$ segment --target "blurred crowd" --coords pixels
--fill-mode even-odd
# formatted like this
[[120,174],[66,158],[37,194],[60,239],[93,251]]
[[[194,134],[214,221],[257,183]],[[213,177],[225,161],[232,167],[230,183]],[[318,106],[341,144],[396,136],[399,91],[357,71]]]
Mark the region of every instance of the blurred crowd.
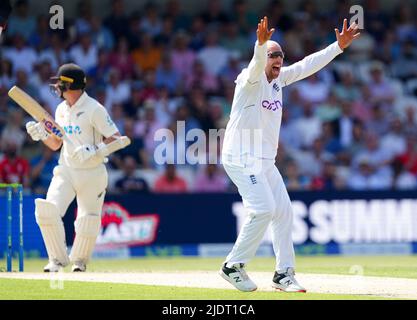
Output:
[[[169,0],[160,5],[150,1],[138,10],[127,9],[123,0],[105,0],[112,13],[104,18],[93,13],[91,1],[79,0],[76,18],[66,20],[64,30],[51,30],[48,15],[32,16],[26,0],[18,0],[0,48],[0,182],[22,182],[32,192],[43,193],[48,187],[58,155],[30,139],[25,131],[26,114],[8,99],[7,90],[16,84],[31,95],[53,114],[60,101],[49,90],[49,79],[61,64],[71,61],[81,66],[88,75],[87,93],[106,107],[122,134],[132,138],[132,145],[109,158],[109,192],[221,192],[236,191],[219,164],[201,165],[191,164],[159,165],[153,156],[158,144],[154,136],[159,129],[168,128],[175,134],[168,142],[174,146],[176,154],[188,152],[179,142],[191,129],[201,129],[208,134],[210,129],[224,129],[228,120],[234,92],[234,80],[252,57],[258,18],[267,14],[276,31],[272,38],[281,44],[285,53],[285,64],[289,65],[335,41],[334,27],[340,27],[344,18],[349,18],[350,1],[336,1],[334,8],[318,8],[317,1],[303,0],[296,10],[289,11],[284,1],[272,0],[256,11],[251,11],[247,0],[233,0],[229,7],[219,0],[204,1],[198,14],[188,15],[181,1]],[[324,70],[285,89],[281,135],[276,163],[289,190],[376,190],[391,189],[404,190],[417,188],[417,21],[413,15],[417,10],[415,3],[399,2],[392,11],[383,10],[378,0],[363,1],[365,27],[359,39]],[[219,154],[220,148],[207,148],[207,158]],[[179,130],[178,124],[184,121],[184,130]]]

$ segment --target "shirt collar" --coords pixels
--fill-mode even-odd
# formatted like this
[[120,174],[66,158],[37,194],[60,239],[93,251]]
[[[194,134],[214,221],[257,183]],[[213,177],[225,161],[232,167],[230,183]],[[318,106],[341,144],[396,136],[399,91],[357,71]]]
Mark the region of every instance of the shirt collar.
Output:
[[69,106],[67,102],[66,103],[67,107],[71,109],[71,110],[75,109],[79,107],[87,100],[88,96],[89,95],[85,92],[83,92],[83,93],[72,107]]

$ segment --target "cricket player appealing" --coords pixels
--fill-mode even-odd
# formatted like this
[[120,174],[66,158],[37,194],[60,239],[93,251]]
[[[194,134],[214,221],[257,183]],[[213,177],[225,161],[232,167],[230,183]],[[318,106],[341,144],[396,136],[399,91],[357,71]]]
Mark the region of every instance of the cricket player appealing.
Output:
[[[56,109],[55,120],[65,131],[68,141],[62,140],[48,133],[42,123],[30,122],[26,124],[27,131],[33,140],[37,141],[41,140],[46,146],[55,151],[61,148],[59,163],[54,169],[52,180],[47,193],[46,199],[35,199],[35,216],[43,237],[50,261],[44,268],[44,272],[57,272],[71,262],[73,272],[84,272],[88,261],[93,251],[101,226],[101,213],[108,180],[107,173],[104,163],[106,158],[109,154],[107,146],[120,137],[120,133],[104,107],[85,93],[86,79],[84,71],[78,66],[74,64],[65,64],[59,68],[57,77],[50,78],[56,82],[50,85],[54,91],[64,100]],[[70,255],[67,254],[64,225],[62,219],[68,207],[75,197],[77,201],[77,216],[74,224],[76,235]]]
[[[246,263],[254,257],[269,224],[272,223],[272,231],[273,247],[276,258],[276,268],[272,284],[274,288],[288,292],[307,292],[295,279],[295,257],[292,239],[292,211],[290,199],[282,178],[275,164],[277,152],[282,112],[282,88],[316,73],[330,62],[351,44],[353,40],[359,37],[358,26],[354,23],[347,29],[347,19],[344,20],[342,33],[335,29],[337,41],[320,51],[306,57],[302,60],[288,67],[283,67],[284,54],[279,44],[270,39],[275,30],[269,30],[267,17],[264,17],[258,25],[254,55],[248,67],[242,71],[235,81],[236,87],[230,118],[226,129],[222,153],[222,161],[226,172],[237,187],[248,215],[232,250],[227,257],[220,271],[220,275],[238,289],[242,291],[253,291],[257,289],[256,284],[249,278],[244,269]],[[250,133],[252,139],[245,139],[245,131]],[[256,132],[261,133],[259,140]]]

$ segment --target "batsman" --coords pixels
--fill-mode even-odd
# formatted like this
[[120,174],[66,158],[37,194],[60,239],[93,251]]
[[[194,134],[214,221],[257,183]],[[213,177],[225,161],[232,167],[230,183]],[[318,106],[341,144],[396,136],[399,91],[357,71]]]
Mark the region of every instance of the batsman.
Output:
[[[52,78],[51,90],[65,101],[56,106],[55,120],[65,131],[66,139],[60,139],[49,132],[43,123],[31,121],[25,125],[28,133],[34,141],[42,141],[46,146],[55,151],[60,150],[59,164],[53,169],[53,177],[47,192],[46,199],[35,199],[35,215],[42,234],[49,258],[49,262],[44,268],[44,272],[56,272],[72,263],[72,272],[85,272],[87,264],[92,254],[101,226],[101,213],[108,182],[108,177],[105,165],[106,157],[115,149],[110,147],[121,137],[119,131],[104,107],[85,92],[86,82],[86,75],[80,67],[74,64],[65,64],[59,68],[57,76]],[[75,239],[70,254],[68,256],[64,225],[62,219],[74,198],[76,198],[78,208],[75,223]]]

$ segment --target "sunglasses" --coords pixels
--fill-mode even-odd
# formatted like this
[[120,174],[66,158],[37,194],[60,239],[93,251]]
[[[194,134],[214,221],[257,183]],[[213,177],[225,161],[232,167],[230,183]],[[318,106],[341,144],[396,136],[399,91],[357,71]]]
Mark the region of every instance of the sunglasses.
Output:
[[268,53],[268,57],[270,58],[274,58],[281,57],[283,60],[285,56],[283,52],[281,51],[276,51]]

